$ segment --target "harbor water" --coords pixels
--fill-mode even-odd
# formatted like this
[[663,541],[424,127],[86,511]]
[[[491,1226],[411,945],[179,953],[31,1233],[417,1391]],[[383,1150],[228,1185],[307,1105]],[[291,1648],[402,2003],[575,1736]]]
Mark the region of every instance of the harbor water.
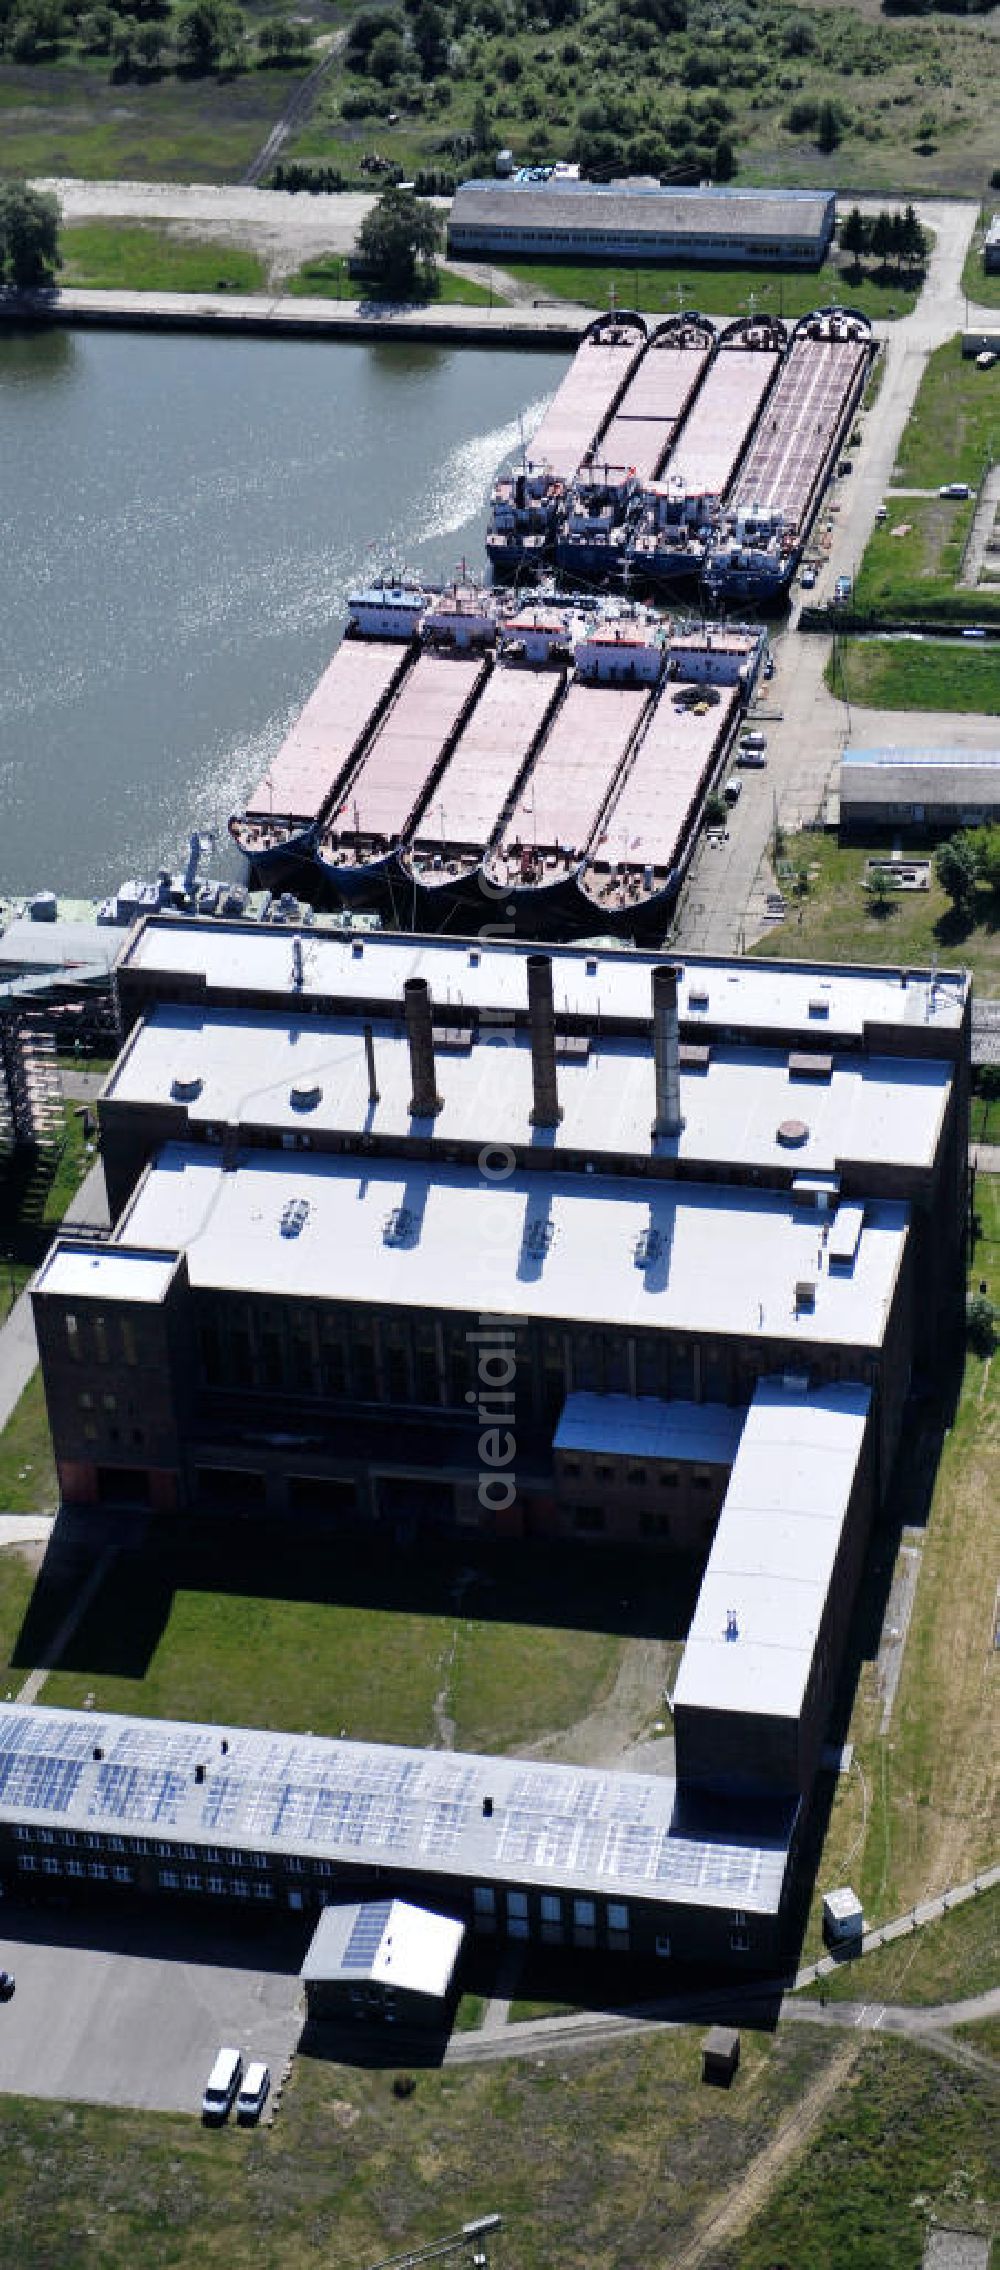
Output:
[[0,453],[4,491],[4,539],[0,552],[0,809],[0,894],[48,887],[65,894],[101,894],[127,876],[176,865],[191,827],[219,830],[215,871],[235,871],[223,834],[229,814],[264,770],[337,643],[349,592],[390,561],[434,581],[453,576],[463,559],[482,574],[486,502],[498,465],[515,454],[566,368],[565,354],[419,346],[41,330],[0,336]]

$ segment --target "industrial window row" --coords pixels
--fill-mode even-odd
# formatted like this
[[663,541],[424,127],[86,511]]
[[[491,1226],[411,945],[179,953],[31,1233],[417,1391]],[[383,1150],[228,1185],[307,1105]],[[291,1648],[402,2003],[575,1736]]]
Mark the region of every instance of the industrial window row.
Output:
[[475,1927],[484,1936],[501,1930],[509,1940],[540,1939],[544,1945],[572,1944],[578,1947],[596,1947],[600,1927],[603,1944],[613,1951],[626,1952],[630,1944],[630,1915],[627,1903],[616,1901],[598,1902],[591,1896],[541,1892],[532,1903],[527,1892],[514,1889],[499,1892],[489,1885],[474,1888],[473,1903]]
[[85,1862],[72,1856],[64,1859],[48,1853],[40,1855],[30,1852],[18,1854],[18,1870],[25,1875],[42,1874],[48,1877],[66,1877],[99,1881],[113,1881],[120,1884],[132,1884],[135,1871],[123,1863],[110,1866],[106,1862],[96,1861]]

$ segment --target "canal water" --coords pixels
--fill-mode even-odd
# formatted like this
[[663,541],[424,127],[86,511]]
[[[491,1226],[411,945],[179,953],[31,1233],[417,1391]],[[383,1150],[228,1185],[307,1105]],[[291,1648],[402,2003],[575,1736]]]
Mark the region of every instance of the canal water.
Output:
[[463,558],[481,575],[486,498],[498,464],[516,453],[567,366],[564,354],[192,336],[43,331],[0,336],[0,459],[4,521],[0,560],[0,895],[47,887],[73,896],[104,892],[126,876],[177,865],[192,825],[220,830],[216,871],[236,872],[222,851],[226,818],[274,752],[337,643],[348,593],[376,567],[394,563],[431,579],[451,576]]

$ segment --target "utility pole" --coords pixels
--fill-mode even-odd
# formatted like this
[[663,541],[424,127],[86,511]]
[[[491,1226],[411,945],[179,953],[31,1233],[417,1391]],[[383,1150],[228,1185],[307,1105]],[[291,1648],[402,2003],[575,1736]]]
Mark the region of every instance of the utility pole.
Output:
[[464,2224],[459,2231],[400,2255],[385,2259],[372,2266],[372,2270],[418,2270],[418,2266],[443,2260],[456,2254],[463,2255],[470,2270],[490,2270],[489,2240],[502,2228],[502,2217],[495,2213],[485,2215]]

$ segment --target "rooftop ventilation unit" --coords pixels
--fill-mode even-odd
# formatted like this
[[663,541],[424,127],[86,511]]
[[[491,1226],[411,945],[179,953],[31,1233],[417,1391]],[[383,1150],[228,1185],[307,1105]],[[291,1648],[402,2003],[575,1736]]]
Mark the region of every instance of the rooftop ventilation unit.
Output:
[[550,1250],[554,1235],[554,1225],[549,1217],[538,1216],[528,1223],[525,1231],[524,1244],[526,1252],[534,1258],[542,1258]]
[[410,1209],[404,1206],[397,1206],[387,1216],[383,1225],[383,1242],[391,1246],[402,1246],[411,1242],[414,1226],[414,1218]]
[[697,991],[692,989],[689,993],[688,1000],[688,1008],[691,1013],[702,1014],[707,1013],[709,1006],[709,994],[703,990]]
[[788,1058],[788,1074],[791,1079],[808,1080],[816,1082],[828,1082],[832,1079],[833,1060],[831,1055],[811,1051],[790,1051]]
[[290,1090],[290,1105],[297,1111],[311,1111],[317,1107],[322,1098],[323,1092],[322,1084],[315,1081],[303,1081],[294,1083]]
[[659,1260],[662,1250],[662,1235],[655,1227],[648,1227],[639,1234],[634,1246],[634,1259],[636,1267],[644,1269]]
[[307,1219],[310,1210],[308,1201],[303,1198],[288,1200],[283,1210],[280,1221],[281,1235],[286,1238],[293,1238],[299,1235]]
[[814,997],[809,999],[808,1010],[810,1018],[821,1019],[828,1019],[830,1012],[830,1004],[827,998]]
[[201,1094],[203,1087],[203,1079],[200,1073],[181,1071],[174,1075],[171,1084],[171,1095],[175,1100],[187,1102],[195,1099]]
[[776,1132],[776,1140],[783,1148],[800,1148],[808,1142],[810,1130],[807,1123],[798,1119],[786,1119],[779,1123]]
[[811,1312],[815,1310],[816,1292],[815,1280],[803,1279],[796,1282],[795,1291],[795,1307],[796,1313]]

